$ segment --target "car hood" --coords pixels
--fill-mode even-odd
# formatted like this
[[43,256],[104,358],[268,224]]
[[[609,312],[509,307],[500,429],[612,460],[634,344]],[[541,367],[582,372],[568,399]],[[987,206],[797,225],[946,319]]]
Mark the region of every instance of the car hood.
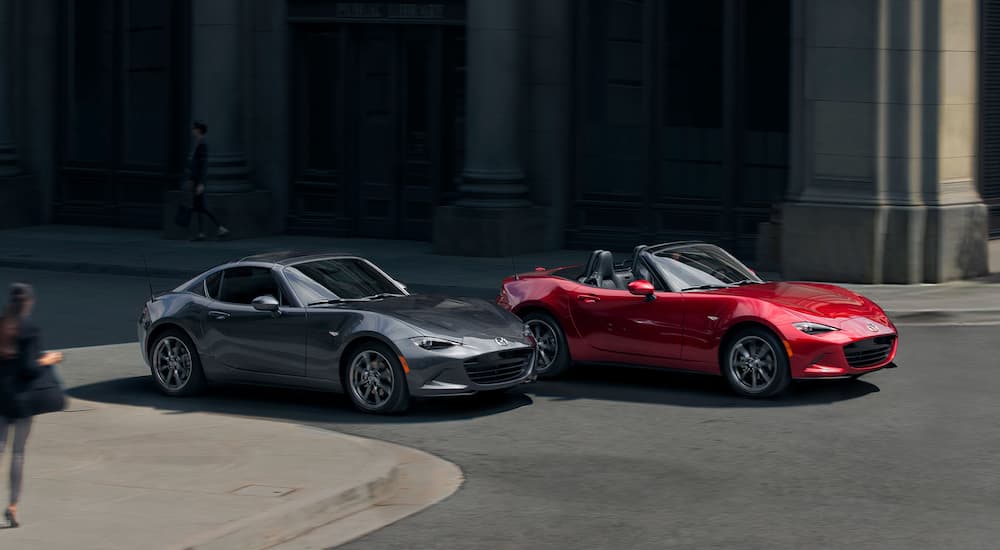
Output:
[[469,337],[492,339],[502,336],[512,341],[522,341],[522,322],[512,314],[487,300],[468,298],[457,298],[429,295],[409,295],[401,297],[392,297],[374,301],[351,304],[354,309],[375,312],[396,318],[411,325],[423,334],[458,339]]
[[795,282],[772,282],[721,289],[716,292],[724,294],[742,296],[762,300],[806,316],[828,320],[840,321],[862,317],[868,318],[880,322],[886,322],[884,312],[873,302],[847,289],[830,284]]

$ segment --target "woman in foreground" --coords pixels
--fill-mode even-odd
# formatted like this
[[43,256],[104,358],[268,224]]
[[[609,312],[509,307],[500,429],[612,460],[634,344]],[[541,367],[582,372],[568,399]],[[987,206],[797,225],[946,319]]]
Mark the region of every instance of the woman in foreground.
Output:
[[32,381],[42,375],[45,369],[60,362],[63,356],[60,352],[39,353],[39,329],[31,322],[30,315],[34,305],[34,294],[31,285],[16,283],[11,285],[7,304],[0,319],[0,457],[5,449],[8,435],[12,434],[12,456],[10,476],[10,500],[4,514],[9,527],[17,527],[17,506],[22,484],[25,447],[31,429],[33,412],[23,407],[23,400],[18,399],[20,393],[29,388]]

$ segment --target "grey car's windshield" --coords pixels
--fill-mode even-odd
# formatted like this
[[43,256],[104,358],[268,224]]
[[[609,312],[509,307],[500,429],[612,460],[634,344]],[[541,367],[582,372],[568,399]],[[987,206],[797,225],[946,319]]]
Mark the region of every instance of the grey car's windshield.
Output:
[[296,265],[286,268],[286,276],[300,300],[307,304],[311,304],[342,300],[357,300],[378,298],[406,294],[403,290],[368,262],[354,258],[339,258],[313,261]]
[[705,289],[726,287],[734,285],[763,282],[752,271],[722,249],[712,245],[694,245],[685,247],[654,252],[649,256],[673,289],[680,290]]

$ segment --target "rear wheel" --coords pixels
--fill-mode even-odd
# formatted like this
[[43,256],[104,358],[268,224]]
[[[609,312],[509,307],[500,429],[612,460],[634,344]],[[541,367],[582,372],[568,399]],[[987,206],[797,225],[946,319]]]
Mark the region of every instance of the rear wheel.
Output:
[[753,327],[741,331],[731,338],[723,353],[722,372],[735,392],[747,397],[768,397],[776,395],[784,391],[791,381],[788,358],[784,348],[778,339],[769,331],[762,328]]
[[348,394],[356,408],[363,412],[379,414],[400,413],[408,408],[410,396],[404,371],[396,355],[383,344],[373,342],[364,344],[355,351],[349,361],[345,381]]
[[569,351],[564,334],[558,322],[549,314],[542,312],[530,312],[524,318],[525,325],[529,328],[536,343],[536,353],[535,374],[540,378],[553,378],[559,376],[569,368],[571,361]]
[[153,377],[160,391],[167,395],[174,396],[189,396],[202,392],[206,386],[206,381],[198,353],[193,343],[185,333],[176,329],[171,329],[160,334],[153,344],[150,354],[150,366]]

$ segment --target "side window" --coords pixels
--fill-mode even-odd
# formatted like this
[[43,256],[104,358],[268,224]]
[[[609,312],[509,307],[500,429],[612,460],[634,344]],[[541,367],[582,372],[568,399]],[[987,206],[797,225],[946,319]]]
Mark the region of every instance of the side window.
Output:
[[225,270],[218,300],[225,302],[239,304],[250,305],[255,298],[265,295],[273,296],[284,304],[279,287],[269,268],[253,267],[236,267]]
[[208,297],[214,299],[218,300],[220,296],[219,294],[222,278],[222,271],[219,271],[205,279],[204,284]]

